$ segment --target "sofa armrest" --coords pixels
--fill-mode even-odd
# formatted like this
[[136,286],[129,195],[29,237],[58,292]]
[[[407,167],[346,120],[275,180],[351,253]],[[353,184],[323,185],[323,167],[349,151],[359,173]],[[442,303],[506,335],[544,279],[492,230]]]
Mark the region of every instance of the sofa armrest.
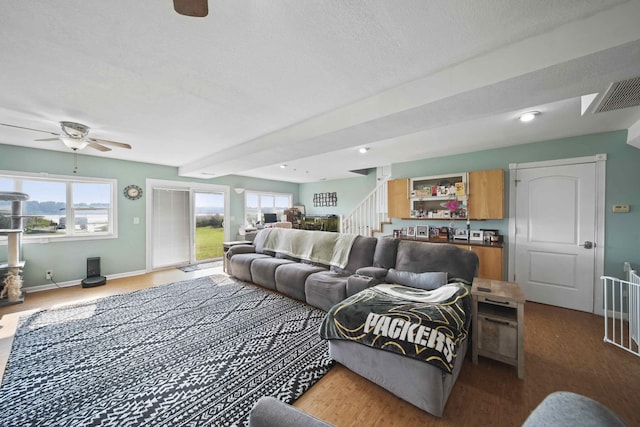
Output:
[[233,255],[243,253],[253,253],[257,252],[255,246],[247,244],[242,244],[244,245],[235,245],[230,247],[226,253],[227,260],[228,259],[230,259]]
[[385,268],[368,266],[369,267],[363,267],[356,270],[357,275],[367,276],[382,280],[385,278],[389,270]]
[[522,427],[549,427],[580,426],[600,426],[625,427],[626,425],[620,418],[605,406],[585,396],[570,392],[564,392],[554,392],[549,395],[536,407],[525,421]]
[[376,285],[380,283],[379,279],[373,277],[356,274],[347,277],[346,290],[346,296],[349,297],[365,289]]
[[319,427],[332,427],[332,425],[318,419],[292,406],[286,404],[275,398],[268,396],[264,396],[258,400],[250,412],[248,427],[296,427],[300,426]]

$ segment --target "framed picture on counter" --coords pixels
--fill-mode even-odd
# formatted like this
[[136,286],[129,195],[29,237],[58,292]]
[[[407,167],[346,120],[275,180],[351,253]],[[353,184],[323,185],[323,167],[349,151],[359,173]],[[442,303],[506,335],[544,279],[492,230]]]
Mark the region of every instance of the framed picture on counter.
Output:
[[416,226],[416,237],[419,238],[425,239],[429,239],[429,226],[425,225],[420,225]]
[[484,234],[482,230],[470,230],[469,235],[469,240],[472,241],[478,241],[482,242],[484,239],[483,234]]
[[495,229],[481,229],[480,231],[484,232],[483,233],[483,238],[485,243],[489,243],[492,241],[492,237],[494,236],[498,236],[499,234],[499,230]]

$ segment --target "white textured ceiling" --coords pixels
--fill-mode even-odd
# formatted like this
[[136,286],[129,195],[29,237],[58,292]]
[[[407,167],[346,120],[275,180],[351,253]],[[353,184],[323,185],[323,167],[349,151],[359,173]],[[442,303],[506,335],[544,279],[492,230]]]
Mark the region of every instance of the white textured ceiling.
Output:
[[[640,107],[581,117],[579,96],[604,91],[612,81],[640,76],[640,1],[602,0],[514,0],[356,1],[209,0],[209,17],[192,19],[174,13],[171,0],[33,0],[0,2],[0,122],[58,133],[60,120],[76,121],[92,127],[90,136],[129,143],[134,149],[101,153],[87,147],[82,153],[179,167],[182,176],[207,177],[234,174],[298,182],[354,176],[349,170],[373,167],[397,162],[631,127],[640,120]],[[67,151],[60,142],[33,142],[44,134],[0,126],[0,143]],[[514,120],[518,113],[532,108],[543,112],[537,121],[524,126]],[[371,147],[366,155],[358,155],[356,147]]]

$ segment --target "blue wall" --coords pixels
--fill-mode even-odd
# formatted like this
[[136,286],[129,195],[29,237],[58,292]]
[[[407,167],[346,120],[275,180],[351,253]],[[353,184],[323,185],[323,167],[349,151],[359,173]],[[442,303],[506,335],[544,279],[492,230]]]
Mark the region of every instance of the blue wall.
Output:
[[[111,275],[146,270],[146,197],[133,201],[126,199],[121,192],[129,184],[137,184],[146,192],[145,183],[147,178],[177,181],[224,185],[230,186],[230,214],[234,219],[229,226],[233,240],[243,222],[244,194],[237,195],[233,188],[240,187],[250,190],[292,193],[295,201],[298,197],[298,184],[235,176],[230,176],[207,180],[201,180],[179,177],[177,168],[150,164],[110,159],[97,156],[78,155],[78,176],[116,178],[118,182],[118,238],[112,239],[65,241],[46,243],[31,242],[23,244],[23,259],[27,260],[24,272],[24,287],[47,284],[44,274],[46,269],[53,268],[56,281],[61,282],[80,280],[86,276],[86,257],[101,256],[102,274]],[[26,148],[9,145],[0,145],[0,170],[36,173],[45,172],[51,174],[72,176],[74,160],[71,153]],[[0,247],[0,260],[6,260],[6,244]],[[140,218],[140,225],[133,225],[133,217]]]
[[[602,153],[607,154],[606,171],[605,259],[605,274],[619,277],[623,277],[623,261],[631,261],[636,267],[640,266],[640,150],[626,143],[627,131],[618,131],[535,143],[459,155],[394,164],[392,170],[393,178],[413,177],[435,175],[455,172],[502,168],[508,177],[509,163],[522,163],[576,157],[590,156]],[[508,219],[500,221],[472,221],[472,229],[493,228],[500,229],[502,234],[508,234]],[[615,204],[631,204],[631,212],[627,214],[614,214],[611,207]],[[392,229],[407,225],[408,221],[395,221],[384,230],[390,234]],[[508,185],[505,184],[505,207],[508,208]],[[438,224],[429,223],[433,225],[445,225],[448,223]]]
[[[375,187],[376,183],[376,170],[372,169],[368,175],[364,176],[345,179],[321,181],[322,182],[300,184],[300,204],[305,206],[306,215],[346,215],[350,213],[362,199],[368,195]],[[314,194],[331,192],[337,193],[337,205],[334,207],[328,207],[314,206],[313,201]]]

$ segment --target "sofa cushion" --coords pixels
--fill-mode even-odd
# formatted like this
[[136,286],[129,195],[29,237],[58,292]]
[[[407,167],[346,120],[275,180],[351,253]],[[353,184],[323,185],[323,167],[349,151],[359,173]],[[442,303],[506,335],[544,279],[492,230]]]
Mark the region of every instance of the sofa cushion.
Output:
[[276,290],[294,299],[301,301],[306,301],[305,290],[305,282],[309,275],[326,270],[326,268],[300,263],[294,263],[282,265],[276,270],[275,274]]
[[305,288],[306,302],[311,305],[326,311],[328,311],[332,306],[346,298],[346,288],[347,280],[350,275],[343,275],[339,273],[326,271],[311,274],[307,279],[305,283]]
[[375,249],[373,261],[373,266],[383,268],[388,270],[389,269],[395,267],[398,245],[401,239],[386,237],[384,238],[379,238]]
[[272,258],[267,255],[263,254],[249,253],[241,253],[235,255],[229,259],[228,266],[230,273],[237,278],[243,281],[252,282],[251,271],[251,265],[254,260],[262,258]]
[[294,264],[294,261],[284,259],[280,259],[272,257],[266,257],[264,258],[255,259],[251,264],[250,268],[251,272],[252,282],[258,285],[274,290],[276,290],[275,274],[277,269],[284,264]]
[[418,288],[426,290],[433,290],[447,284],[447,272],[430,272],[416,273],[407,271],[403,271],[394,269],[390,269],[386,277],[386,282],[390,283],[394,283],[410,287]]
[[470,250],[463,249],[448,243],[432,243],[406,240],[402,240],[398,245],[398,251],[396,261],[395,269],[403,271],[416,272],[436,272],[443,271],[448,273],[449,280],[460,280],[466,283],[471,284],[478,268],[478,257],[476,253]]
[[352,245],[349,255],[347,265],[342,269],[332,266],[331,270],[340,274],[354,274],[359,268],[373,265],[373,258],[378,239],[374,237],[357,236]]

